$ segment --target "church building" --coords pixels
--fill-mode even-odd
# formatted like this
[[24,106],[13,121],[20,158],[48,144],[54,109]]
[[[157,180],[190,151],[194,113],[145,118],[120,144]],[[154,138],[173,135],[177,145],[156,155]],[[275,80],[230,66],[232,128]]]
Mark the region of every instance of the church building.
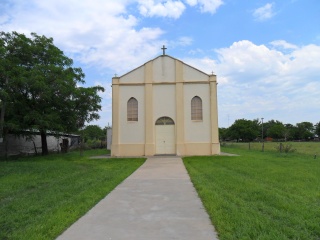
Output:
[[220,146],[218,132],[217,87],[216,74],[209,75],[177,59],[165,54],[165,49],[163,45],[163,54],[147,62],[141,66],[119,77],[112,77],[112,133],[111,156],[138,156],[171,155],[185,156],[200,155],[211,155],[220,154]]

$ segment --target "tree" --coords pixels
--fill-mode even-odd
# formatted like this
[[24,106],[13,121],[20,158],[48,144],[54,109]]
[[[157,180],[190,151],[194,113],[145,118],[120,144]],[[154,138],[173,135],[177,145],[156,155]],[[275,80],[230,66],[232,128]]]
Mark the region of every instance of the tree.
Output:
[[280,139],[285,137],[285,127],[283,123],[279,121],[270,120],[269,122],[268,120],[268,126],[266,134],[267,134],[266,136],[276,139]]
[[97,125],[87,125],[82,131],[83,137],[85,141],[85,143],[88,139],[93,140],[100,140],[105,138],[105,134],[103,129]]
[[320,139],[320,122],[319,122],[314,126],[315,128],[315,134],[317,134]]
[[3,53],[0,58],[1,67],[0,78],[0,99],[7,103],[5,119],[5,127],[11,131],[18,132],[26,129],[39,131],[41,136],[42,148],[42,155],[48,154],[46,135],[48,131],[55,132],[71,132],[83,127],[86,121],[89,121],[100,118],[96,111],[101,110],[100,103],[101,99],[98,95],[98,91],[105,91],[99,86],[86,88],[76,86],[79,84],[84,84],[84,74],[81,68],[74,68],[72,59],[65,56],[64,53],[53,44],[53,39],[42,36],[32,33],[30,38],[16,32],[8,33],[0,32],[0,51]]
[[297,130],[297,136],[299,140],[310,140],[314,135],[314,128],[312,123],[310,122],[301,122],[296,124]]
[[259,121],[258,119],[254,120],[238,119],[229,127],[228,131],[228,135],[233,139],[237,139],[238,142],[240,139],[246,141],[251,141],[255,139],[256,139],[260,132]]
[[290,124],[286,124],[284,125],[285,127],[284,135],[285,141],[294,139],[294,137],[296,134],[296,127],[294,125]]
[[228,129],[226,128],[219,128],[219,136],[222,141],[225,141],[228,137]]

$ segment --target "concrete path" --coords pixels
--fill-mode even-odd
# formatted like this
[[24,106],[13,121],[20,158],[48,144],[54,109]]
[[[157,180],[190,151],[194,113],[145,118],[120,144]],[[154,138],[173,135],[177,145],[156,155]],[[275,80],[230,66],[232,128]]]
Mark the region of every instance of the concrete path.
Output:
[[148,159],[141,167],[118,186],[85,215],[75,223],[60,236],[57,240],[98,240],[102,239],[111,240],[167,240],[172,239],[195,240],[211,240],[218,239],[213,227],[193,186],[181,159],[177,157],[164,158],[158,157],[153,157]]

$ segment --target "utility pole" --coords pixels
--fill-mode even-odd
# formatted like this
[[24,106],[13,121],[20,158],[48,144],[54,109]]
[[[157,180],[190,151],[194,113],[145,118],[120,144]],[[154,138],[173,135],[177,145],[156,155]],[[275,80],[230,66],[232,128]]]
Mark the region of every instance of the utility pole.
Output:
[[264,143],[263,130],[263,119],[265,118],[261,118],[262,122],[262,152],[264,152]]

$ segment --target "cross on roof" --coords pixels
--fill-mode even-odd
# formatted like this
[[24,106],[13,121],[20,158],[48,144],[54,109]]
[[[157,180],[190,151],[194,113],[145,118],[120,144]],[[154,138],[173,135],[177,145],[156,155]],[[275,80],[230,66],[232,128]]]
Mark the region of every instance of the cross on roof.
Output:
[[164,44],[162,48],[161,48],[163,51],[163,55],[165,55],[165,50],[167,49]]

